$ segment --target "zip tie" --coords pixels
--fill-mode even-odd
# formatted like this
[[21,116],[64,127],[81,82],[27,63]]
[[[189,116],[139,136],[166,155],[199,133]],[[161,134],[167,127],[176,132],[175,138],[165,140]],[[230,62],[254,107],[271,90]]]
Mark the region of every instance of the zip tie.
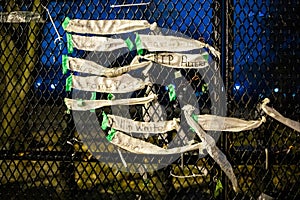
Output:
[[132,51],[134,47],[134,45],[132,41],[131,41],[129,37],[125,40],[125,43],[130,51]]
[[68,72],[69,67],[68,60],[68,56],[66,55],[62,55],[62,73],[65,74]]
[[72,40],[72,35],[70,33],[66,33],[67,41],[67,45],[68,53],[71,53],[69,54],[73,53],[74,50]]
[[72,87],[72,73],[71,75],[67,77],[66,82],[66,86],[65,90],[68,92],[70,92]]
[[147,2],[143,3],[138,3],[128,4],[124,4],[110,5],[111,8],[128,7],[134,6],[138,6],[149,5],[150,3],[151,2]]
[[168,88],[169,93],[169,97],[170,101],[172,101],[176,99],[176,95],[175,88],[173,84],[169,84],[167,88]]
[[222,192],[223,188],[222,182],[221,182],[219,178],[217,181],[216,187],[214,192],[214,196],[215,198],[219,196],[220,192]]
[[50,13],[48,9],[47,7],[46,9],[46,7],[42,5],[42,6],[46,11],[53,26],[57,35],[57,37],[54,41],[54,43],[55,45],[58,40],[59,42],[59,47],[61,51],[62,49],[62,38],[59,33],[52,18]]
[[[96,92],[92,92],[91,95],[91,99],[89,100],[96,100]],[[95,112],[95,109],[91,109],[90,112]]]
[[66,17],[62,24],[63,29],[65,30],[68,25],[70,21],[70,18],[68,17]]
[[140,37],[138,33],[134,33],[136,34],[135,42],[138,56],[139,55],[142,55],[143,53],[143,47]]
[[192,114],[192,118],[198,123],[198,115]]
[[113,139],[116,133],[116,130],[115,129],[111,129],[108,133],[108,136],[106,136],[107,140],[111,142]]
[[102,130],[106,130],[108,126],[108,118],[105,112],[103,110],[102,115],[103,117],[101,126]]
[[210,54],[203,54],[202,57],[207,61],[208,61],[209,55]]
[[81,99],[77,99],[77,105],[79,106],[83,106],[84,104],[83,100]]
[[109,93],[107,97],[108,100],[112,100],[116,98],[115,97],[112,93]]

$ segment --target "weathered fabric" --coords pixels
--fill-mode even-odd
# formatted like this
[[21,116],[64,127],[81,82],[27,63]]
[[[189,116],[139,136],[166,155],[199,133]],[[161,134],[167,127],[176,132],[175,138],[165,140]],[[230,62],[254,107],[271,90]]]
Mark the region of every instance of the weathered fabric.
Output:
[[137,121],[129,119],[114,115],[108,115],[109,121],[108,125],[112,128],[113,128],[120,131],[128,133],[151,133],[155,134],[164,133],[173,130],[177,130],[178,128],[178,124],[179,120],[177,119],[166,121],[149,122],[145,122]]
[[295,130],[299,132],[300,132],[300,122],[295,121],[290,119],[283,116],[277,111],[275,109],[268,106],[266,105],[271,101],[267,98],[265,99],[264,99],[262,104],[261,105],[261,109],[268,115],[278,121]]
[[145,86],[150,84],[149,82],[145,82],[138,78],[133,77],[128,74],[124,74],[116,77],[108,78],[109,77],[89,76],[85,77],[72,75],[72,87],[75,89],[86,91],[91,91],[109,93],[123,93],[132,92],[138,90],[143,89]]
[[[208,53],[198,54],[189,54],[169,53],[158,53],[156,54],[148,54],[144,56],[140,56],[140,58],[142,58],[146,60],[151,61],[155,63],[160,64],[167,67],[184,69],[185,68],[203,68],[210,67],[206,58],[208,55]],[[134,59],[135,63],[139,59]]]
[[157,96],[153,94],[146,97],[138,98],[123,99],[109,100],[84,100],[76,99],[78,100],[66,98],[65,97],[64,101],[66,105],[69,110],[75,110],[84,111],[94,109],[96,109],[107,106],[120,105],[131,105],[144,104],[152,101],[158,98],[157,97]]
[[258,127],[267,120],[265,118],[263,116],[261,120],[249,120],[249,121],[236,118],[228,117],[224,117],[213,115],[197,115],[196,117],[199,125],[205,130],[212,131],[220,131],[237,132],[254,129]]
[[192,106],[190,105],[186,105],[183,107],[184,113],[184,115],[186,119],[188,124],[193,128],[203,143],[208,153],[216,162],[225,173],[231,181],[233,186],[233,188],[236,192],[240,189],[238,189],[238,185],[236,177],[233,171],[233,169],[231,165],[224,154],[223,153],[216,145],[216,143],[214,139],[204,131],[201,127],[192,117],[192,112],[196,109]]
[[116,77],[121,75],[127,72],[145,67],[150,66],[152,65],[151,61],[136,63],[138,64],[133,64],[121,67],[109,68],[107,68],[96,63],[95,62],[84,59],[71,57],[67,57],[67,66],[66,66],[69,70],[74,71],[85,73],[97,75],[109,77]]
[[66,19],[64,23],[64,27],[65,31],[69,32],[73,32],[85,34],[93,34],[106,35],[119,34],[123,33],[132,32],[149,28],[154,29],[155,29],[156,25],[156,24],[151,25],[148,21],[144,20],[93,20],[71,19]]

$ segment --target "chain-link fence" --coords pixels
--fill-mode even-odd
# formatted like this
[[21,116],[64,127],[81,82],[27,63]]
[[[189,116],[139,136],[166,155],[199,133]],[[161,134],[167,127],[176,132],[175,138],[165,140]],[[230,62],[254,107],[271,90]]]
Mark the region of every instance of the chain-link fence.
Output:
[[[268,199],[272,197],[276,199],[300,199],[300,189],[299,132],[287,127],[270,117],[257,129],[239,132],[223,132],[216,144],[226,155],[233,168],[238,181],[239,193],[234,191],[230,182],[215,161],[210,156],[200,156],[200,152],[196,150],[168,157],[128,154],[125,150],[110,152],[113,147],[102,142],[103,138],[98,130],[98,124],[92,121],[95,115],[103,121],[102,112],[121,115],[124,110],[114,110],[109,106],[86,113],[69,114],[64,102],[65,97],[71,98],[73,94],[65,90],[66,80],[70,73],[62,74],[63,55],[93,59],[103,63],[113,60],[107,67],[127,65],[134,56],[130,51],[120,56],[110,52],[104,55],[76,49],[70,54],[67,45],[67,34],[63,27],[63,23],[67,17],[71,19],[123,19],[146,20],[150,23],[166,29],[168,35],[172,31],[211,45],[222,54],[220,58],[212,57],[223,80],[227,98],[226,102],[227,112],[218,114],[250,120],[257,119],[265,115],[258,106],[264,98],[270,98],[273,107],[286,117],[298,121],[300,112],[299,33],[298,27],[300,2],[296,1],[252,1],[198,1],[194,0],[178,1],[120,1],[116,0],[104,1],[93,0],[71,1],[49,1],[43,0],[25,1],[8,0],[0,2],[1,66],[0,77],[1,82],[0,171],[0,199],[199,199]],[[221,100],[217,92],[207,86],[215,81],[215,74],[207,69],[200,73],[191,69],[179,70],[191,87],[201,114],[215,114],[212,103]],[[181,106],[179,100],[169,101],[168,92],[165,83],[154,85],[149,89],[158,95],[159,103],[164,106],[165,121],[180,117]],[[147,106],[132,105],[128,107],[130,119],[142,121],[160,112]],[[173,138],[176,132],[171,131],[148,138],[144,140],[165,148]],[[165,162],[165,167],[152,171],[137,167],[140,162],[148,164],[150,168]],[[156,70],[157,76],[167,80],[172,79],[171,75]],[[145,96],[146,90],[140,90],[129,97],[132,98]],[[137,168],[132,171],[118,170],[123,164]],[[97,93],[95,99],[108,99],[107,94]],[[171,83],[176,87],[180,87],[180,83],[175,81]],[[84,93],[84,98],[91,98],[91,93]],[[219,134],[211,133],[217,140]],[[109,157],[104,156],[109,152]]]

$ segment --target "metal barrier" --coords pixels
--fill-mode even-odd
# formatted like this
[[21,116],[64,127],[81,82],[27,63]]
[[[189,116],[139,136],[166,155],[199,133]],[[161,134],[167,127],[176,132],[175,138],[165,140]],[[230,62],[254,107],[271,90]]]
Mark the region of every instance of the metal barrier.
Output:
[[[224,83],[227,99],[227,116],[241,118],[248,120],[257,119],[265,114],[256,106],[265,98],[270,98],[273,107],[288,118],[299,121],[300,106],[299,40],[299,31],[296,23],[299,19],[299,1],[260,1],[249,2],[245,0],[233,1],[192,0],[180,1],[151,0],[139,1],[134,0],[122,1],[115,0],[49,1],[44,0],[24,1],[9,0],[0,3],[0,41],[1,45],[0,90],[1,121],[0,132],[0,195],[1,199],[144,199],[300,199],[300,168],[299,151],[300,145],[299,132],[285,126],[270,118],[256,130],[222,133],[216,145],[225,153],[237,176],[240,193],[234,192],[231,183],[214,160],[207,156],[199,156],[199,151],[193,151],[176,156],[158,159],[167,165],[158,170],[148,172],[142,169],[134,169],[139,172],[128,172],[116,170],[116,166],[132,163],[149,162],[151,155],[139,155],[133,156],[123,152],[123,159],[118,152],[108,154],[113,158],[106,162],[104,156],[110,151],[111,145],[102,145],[100,135],[90,117],[95,114],[102,120],[101,112],[113,113],[109,106],[86,115],[78,114],[74,123],[74,115],[68,113],[64,100],[65,96],[71,98],[72,94],[65,91],[66,78],[71,74],[62,74],[62,55],[68,54],[66,31],[62,25],[67,16],[72,19],[125,19],[146,20],[151,24],[156,22],[158,26],[208,44],[221,52],[221,59],[215,59]],[[215,79],[206,80],[192,70],[180,70],[193,88],[201,114],[213,113],[212,102],[207,93],[207,85]],[[167,120],[179,116],[180,110],[179,103],[163,100],[159,103],[164,104]],[[144,106],[129,106],[130,117],[142,121],[150,113],[149,108]],[[134,56],[129,53],[119,59],[115,59],[116,55],[109,53],[101,58],[105,62],[110,59],[114,60],[113,65],[123,66]],[[162,134],[147,140],[163,148],[174,133],[170,132],[166,136]],[[74,49],[72,57],[100,59],[98,55],[85,51]],[[165,99],[166,94],[165,87],[156,86],[151,89]],[[87,135],[83,137],[78,128],[78,123],[85,127],[91,127]],[[97,99],[108,99],[106,94],[97,94]],[[130,97],[139,97],[144,94],[137,92]],[[209,88],[209,93],[215,93],[214,89]],[[90,98],[90,93],[86,93],[86,98]],[[150,163],[150,168],[156,164]]]

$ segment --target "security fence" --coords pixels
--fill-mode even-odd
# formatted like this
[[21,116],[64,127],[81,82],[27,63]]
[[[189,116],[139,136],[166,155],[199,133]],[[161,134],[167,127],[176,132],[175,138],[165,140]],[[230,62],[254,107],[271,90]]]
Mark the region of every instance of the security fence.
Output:
[[[300,5],[298,1],[261,0],[253,1],[240,0],[230,1],[195,0],[177,1],[154,0],[150,1],[87,0],[77,1],[48,1],[44,0],[24,1],[7,0],[0,2],[1,62],[0,74],[1,112],[0,141],[0,199],[187,199],[300,199],[300,164],[299,155],[300,141],[299,132],[266,115],[260,106],[265,97],[270,99],[270,105],[286,117],[299,122],[300,111],[299,32],[297,25]],[[107,34],[113,39],[126,39],[125,52],[107,51],[103,53],[75,48],[70,52],[70,38],[75,39],[75,34],[66,29],[68,19],[105,20],[125,19],[146,21],[150,28],[146,34],[152,33],[153,26],[162,28],[156,38],[159,44],[159,34],[190,39],[205,45],[203,56],[211,67],[200,70],[151,67],[148,71],[160,82],[126,95],[97,92],[80,92],[68,89],[68,77],[84,73],[65,71],[62,66],[72,58],[86,59],[102,65],[109,69],[131,64],[136,55],[143,56],[149,51],[140,52],[138,35],[142,37],[145,32],[136,30],[135,34],[117,37],[113,34]],[[198,107],[200,115],[212,114],[249,120],[267,119],[257,128],[243,131],[209,132],[210,136],[216,140],[218,148],[226,155],[236,177],[239,192],[234,191],[231,181],[222,170],[217,161],[204,150],[199,149],[170,155],[154,155],[155,149],[149,154],[132,153],[102,141],[112,133],[100,128],[107,115],[125,115],[135,121],[156,121],[153,131],[160,120],[183,119],[183,103]],[[155,94],[161,108],[155,104],[120,106],[106,106],[82,112],[68,110],[64,98],[73,99],[79,107],[87,103],[76,98],[97,100],[140,99]],[[184,119],[181,126],[186,135],[182,135],[173,129],[143,138],[144,144],[153,144],[163,152],[174,140],[181,146],[189,138],[200,142],[202,138],[195,137],[195,130]],[[81,43],[89,48],[97,45],[96,38]],[[188,88],[184,84],[189,85],[193,93],[181,93],[177,90]],[[92,33],[84,33],[77,36],[91,37]],[[132,74],[140,78],[141,69]],[[221,53],[219,58],[210,47]],[[139,131],[149,129],[138,126]],[[186,83],[178,81],[182,76]],[[227,98],[222,99],[222,90]],[[172,95],[171,91],[176,91],[176,96]],[[219,73],[222,80],[217,79]],[[89,26],[83,26],[85,31]]]

